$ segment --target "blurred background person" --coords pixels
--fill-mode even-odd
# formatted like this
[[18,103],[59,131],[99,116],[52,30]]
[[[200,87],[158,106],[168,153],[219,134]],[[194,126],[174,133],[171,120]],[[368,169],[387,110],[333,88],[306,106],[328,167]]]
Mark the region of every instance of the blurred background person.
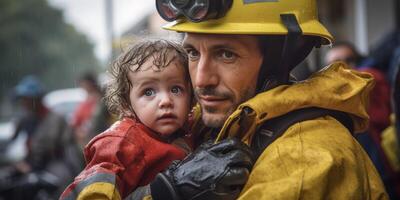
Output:
[[328,51],[325,56],[325,63],[328,64],[338,61],[342,61],[346,63],[351,67],[353,68],[358,67],[363,58],[363,56],[359,54],[354,45],[349,42],[341,41],[338,42],[335,42],[332,47]]
[[114,115],[110,113],[103,99],[101,99],[98,103],[95,108],[92,116],[89,123],[88,131],[86,139],[87,140],[86,144],[88,142],[95,136],[109,128],[118,118]]
[[390,86],[383,72],[379,69],[372,66],[360,66],[364,59],[364,58],[356,49],[352,43],[343,41],[334,44],[332,48],[328,50],[325,56],[325,63],[327,64],[339,61],[345,62],[354,69],[372,74],[375,80],[375,85],[370,94],[370,104],[368,110],[367,110],[370,117],[369,127],[367,133],[355,135],[356,138],[366,151],[376,167],[381,176],[387,191],[393,200],[400,198],[400,190],[396,189],[400,186],[400,181],[396,177],[395,170],[390,166],[388,158],[383,149],[381,144],[382,142],[382,137],[381,135],[382,131],[390,125],[391,102],[390,101]]
[[388,31],[375,43],[371,49],[369,54],[360,64],[360,66],[369,66],[374,68],[382,72],[388,81],[392,83],[395,77],[394,76],[396,72],[398,66],[395,61],[400,59],[400,31],[399,27],[395,29]]
[[336,42],[331,49],[330,48],[326,54],[325,59],[326,64],[331,63],[337,61],[342,61],[347,63],[351,67],[360,71],[367,72],[373,75],[375,80],[375,85],[370,97],[370,106],[368,110],[370,117],[370,130],[375,133],[379,135],[390,123],[389,117],[391,112],[390,95],[390,85],[383,72],[378,69],[371,66],[361,66],[361,62],[362,62],[364,58],[356,49],[352,43],[343,41],[341,42]]
[[[397,143],[400,144],[400,61],[399,59],[396,65],[397,67],[397,72],[395,77],[393,90],[392,94],[393,94],[392,100],[393,104],[393,113],[395,116],[393,122],[394,125],[396,129]],[[398,150],[397,153],[397,157],[400,158],[400,153]]]
[[[392,98],[393,112],[391,116],[391,125],[387,128],[386,128],[382,134],[382,147],[384,151],[388,158],[391,167],[394,171],[396,180],[400,179],[400,150],[399,146],[400,142],[399,143],[400,129],[400,70],[399,68],[400,64],[398,61],[395,75],[393,81],[392,94]],[[400,188],[395,188],[399,190]]]
[[117,122],[118,117],[113,114],[110,113],[106,105],[104,98],[105,91],[108,86],[109,83],[110,85],[110,77],[105,73],[101,73],[98,77],[98,82],[100,86],[102,93],[102,97],[97,104],[93,112],[93,114],[90,120],[88,129],[87,142],[100,133],[104,131],[110,127],[116,120]]
[[93,72],[87,72],[79,78],[78,83],[79,87],[85,90],[87,94],[85,100],[79,104],[73,115],[72,120],[72,125],[74,133],[74,136],[78,144],[83,148],[86,143],[90,140],[89,135],[89,131],[91,124],[90,125],[93,116],[95,112],[96,108],[100,102],[103,95],[100,87],[97,81],[96,76]]
[[[38,195],[44,195],[43,191],[48,189],[46,194],[49,198],[58,196],[61,191],[72,179],[77,172],[71,167],[73,164],[66,157],[66,148],[74,148],[74,144],[71,135],[71,130],[63,116],[61,116],[53,112],[43,104],[43,97],[46,93],[43,84],[35,77],[31,75],[23,78],[14,89],[14,98],[18,108],[14,135],[14,139],[22,135],[27,135],[26,145],[27,153],[25,158],[9,166],[10,172],[11,182],[6,182],[2,180],[2,184],[7,183],[8,190],[4,191],[4,185],[1,186],[1,190],[0,197],[6,197],[10,199],[33,199]],[[78,155],[71,155],[72,157],[79,156],[79,152]]]

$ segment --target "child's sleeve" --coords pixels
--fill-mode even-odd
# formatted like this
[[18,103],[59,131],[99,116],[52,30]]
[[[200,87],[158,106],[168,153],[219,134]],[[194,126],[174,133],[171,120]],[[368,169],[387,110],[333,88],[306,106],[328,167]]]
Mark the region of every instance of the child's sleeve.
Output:
[[103,137],[89,143],[85,150],[86,167],[75,179],[73,183],[69,185],[63,193],[60,199],[80,199],[107,199],[112,200],[121,199],[131,192],[130,190],[137,187],[145,169],[144,156],[143,150],[128,140],[124,140],[124,137],[112,136]]

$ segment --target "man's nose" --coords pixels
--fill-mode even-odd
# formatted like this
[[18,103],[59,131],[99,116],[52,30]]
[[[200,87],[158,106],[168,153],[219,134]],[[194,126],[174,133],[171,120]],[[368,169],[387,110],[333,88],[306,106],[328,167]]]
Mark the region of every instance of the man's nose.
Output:
[[195,88],[216,87],[218,84],[219,79],[217,78],[219,77],[217,73],[217,66],[216,66],[211,58],[207,56],[201,57],[194,70],[195,70],[193,83]]
[[159,107],[162,108],[168,108],[173,107],[173,101],[172,97],[168,94],[164,93],[165,94],[160,95]]

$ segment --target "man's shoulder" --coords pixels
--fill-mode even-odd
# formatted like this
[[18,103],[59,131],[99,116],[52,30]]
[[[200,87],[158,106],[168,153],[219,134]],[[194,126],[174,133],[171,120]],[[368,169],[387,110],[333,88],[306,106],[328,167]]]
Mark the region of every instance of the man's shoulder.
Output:
[[[244,190],[242,199],[251,199],[243,197],[249,197],[255,194],[262,195],[271,199],[273,197],[279,199],[297,199],[299,195],[307,195],[305,197],[312,197],[320,196],[329,199],[352,199],[363,194],[372,193],[372,195],[384,194],[384,190],[377,173],[367,155],[362,148],[344,126],[330,116],[326,116],[297,123],[292,126],[279,138],[266,148],[257,161],[253,168],[247,185]],[[329,191],[325,191],[327,182],[329,185]],[[348,188],[349,185],[353,185],[354,190]],[[339,193],[333,191],[340,191]]]
[[[300,159],[309,156],[326,154],[332,157],[341,157],[349,151],[354,151],[353,155],[361,153],[360,145],[357,142],[347,128],[334,118],[329,116],[325,116],[310,120],[308,120],[296,123],[287,129],[283,135],[270,145],[264,152],[268,152],[268,148],[274,149],[275,148],[279,148],[281,153],[288,151],[285,153],[298,155]],[[292,152],[294,151],[301,152],[301,154]]]
[[[337,169],[346,166],[346,170],[362,170],[365,165],[366,155],[362,148],[344,126],[331,117],[328,116],[310,120],[299,122],[291,126],[284,134],[265,149],[258,159],[254,168],[258,170],[267,169],[273,169],[281,173],[293,173],[299,170],[306,175],[312,173],[313,170],[324,170]],[[356,166],[362,167],[360,169],[356,169]],[[353,166],[353,168],[348,166]]]

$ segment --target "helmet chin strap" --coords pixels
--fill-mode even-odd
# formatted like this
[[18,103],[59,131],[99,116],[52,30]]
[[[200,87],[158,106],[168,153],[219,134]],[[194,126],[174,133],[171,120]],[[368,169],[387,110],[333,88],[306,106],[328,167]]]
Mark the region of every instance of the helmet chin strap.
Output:
[[[261,66],[257,84],[257,93],[262,92],[283,84],[287,84],[289,80],[289,74],[292,68],[299,63],[294,63],[291,59],[297,55],[293,54],[298,52],[298,43],[303,33],[299,24],[294,14],[281,14],[280,16],[283,24],[284,24],[288,31],[287,35],[284,38],[283,47],[276,47],[277,45],[266,46],[264,52],[263,62]],[[279,59],[274,59],[275,56],[281,57]],[[279,53],[279,51],[281,55],[273,55]],[[283,42],[277,41],[281,44]],[[308,55],[309,51],[305,54]],[[268,40],[266,44],[269,44]]]

